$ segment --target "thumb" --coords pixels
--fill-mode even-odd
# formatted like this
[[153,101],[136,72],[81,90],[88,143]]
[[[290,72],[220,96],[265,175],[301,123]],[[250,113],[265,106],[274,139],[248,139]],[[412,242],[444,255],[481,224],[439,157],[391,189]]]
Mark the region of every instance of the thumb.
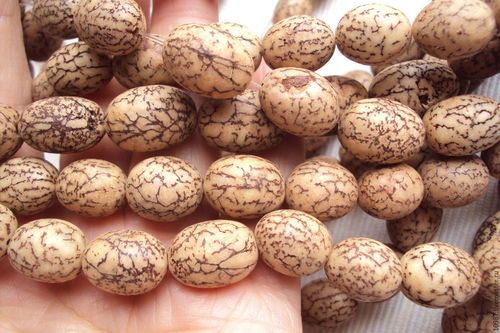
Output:
[[1,75],[0,84],[0,103],[9,105],[14,107],[20,112],[25,106],[31,102],[31,77],[23,43],[23,34],[18,0],[0,0],[0,71]]

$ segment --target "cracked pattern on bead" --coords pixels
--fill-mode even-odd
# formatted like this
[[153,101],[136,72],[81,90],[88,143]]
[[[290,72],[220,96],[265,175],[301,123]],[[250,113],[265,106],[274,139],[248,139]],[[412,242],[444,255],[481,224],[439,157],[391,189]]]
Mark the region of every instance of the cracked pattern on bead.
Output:
[[45,69],[44,69],[33,79],[31,89],[32,101],[35,102],[45,98],[54,97],[58,95],[54,88],[48,81]]
[[17,128],[18,123],[19,119],[19,115],[15,109],[11,107],[6,105],[0,104],[0,162],[4,161],[13,155],[20,148],[22,144],[22,140],[18,133]]
[[492,238],[488,241],[480,246],[474,251],[473,256],[477,263],[482,274],[480,293],[483,297],[493,302],[497,301],[500,290],[500,283],[499,279],[500,273],[500,237],[497,236]]
[[495,237],[500,237],[500,210],[494,214],[487,218],[480,226],[475,235],[473,242],[473,250],[476,250],[480,246]]
[[73,19],[73,14],[77,7],[79,0],[34,0],[32,10],[36,20],[44,32],[52,36],[60,37],[66,39],[71,39],[77,37]]
[[340,115],[342,115],[348,108],[351,104],[360,100],[368,98],[368,93],[364,86],[357,80],[342,76],[324,76],[331,84],[336,86],[338,91],[339,101]]
[[8,245],[12,236],[16,230],[18,226],[18,222],[15,216],[9,208],[1,204],[0,205],[0,260],[7,254]]

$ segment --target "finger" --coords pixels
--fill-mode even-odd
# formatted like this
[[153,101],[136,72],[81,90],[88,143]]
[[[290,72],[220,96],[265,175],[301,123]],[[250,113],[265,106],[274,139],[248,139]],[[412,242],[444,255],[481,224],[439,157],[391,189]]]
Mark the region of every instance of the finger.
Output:
[[12,106],[19,111],[23,110],[25,106],[31,102],[31,77],[29,67],[24,48],[22,26],[21,24],[20,11],[18,0],[0,0],[0,71],[1,75],[0,86],[0,103]]
[[152,27],[151,31],[154,33],[165,35],[176,26],[187,23],[205,23],[216,22],[218,19],[218,0],[156,0],[154,3],[154,14],[152,22]]

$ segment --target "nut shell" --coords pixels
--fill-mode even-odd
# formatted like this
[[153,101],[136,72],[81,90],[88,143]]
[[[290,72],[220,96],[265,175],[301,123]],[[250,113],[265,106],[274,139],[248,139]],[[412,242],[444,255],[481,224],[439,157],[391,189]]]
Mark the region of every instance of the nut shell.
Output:
[[480,226],[478,230],[475,235],[473,242],[473,251],[477,250],[479,247],[493,238],[500,237],[500,210],[494,214],[487,218]]
[[494,332],[494,321],[498,311],[499,310],[495,310],[495,303],[485,300],[478,295],[463,305],[445,309],[442,316],[442,327],[443,333],[490,333]]
[[249,275],[256,266],[258,259],[257,245],[252,231],[244,225],[238,222],[226,220],[215,220],[194,224],[184,229],[177,235],[170,246],[168,259],[170,272],[177,280],[186,285],[198,288],[213,288],[226,286],[240,281]]
[[18,226],[18,222],[15,216],[9,208],[1,204],[0,205],[0,260],[7,254],[7,248],[11,238]]
[[386,300],[396,294],[399,290],[401,282],[401,265],[397,256],[390,248],[380,242],[372,239],[359,237],[354,237],[342,241],[334,246],[325,267],[325,271],[328,278],[334,285],[353,299],[363,302],[377,302]]
[[345,77],[355,80],[362,84],[365,89],[368,90],[373,79],[373,75],[369,72],[364,70],[353,70],[344,74]]
[[390,238],[395,247],[405,252],[418,245],[429,242],[436,234],[440,227],[443,213],[443,209],[422,205],[407,216],[397,219],[387,221],[386,226]]
[[405,51],[409,46],[412,40],[411,25],[404,13],[392,7],[381,4],[367,4],[355,8],[346,13],[341,19],[337,27],[336,34],[337,45],[341,53],[350,59],[361,64],[370,65],[385,63]]
[[90,100],[78,97],[67,97],[54,97],[38,101],[33,103],[26,108],[22,114],[18,126],[18,130],[20,135],[27,144],[38,150],[53,153],[74,153],[86,150],[97,144],[105,134],[105,114],[98,104]]
[[260,151],[277,145],[282,141],[284,133],[269,120],[261,109],[259,97],[257,91],[247,89],[241,94],[230,99],[222,100],[208,100],[200,107],[199,112],[198,125],[201,134],[210,145],[215,146],[223,150],[236,153],[246,153]]
[[101,54],[105,54],[109,56],[118,56],[128,54],[138,48],[142,39],[142,34],[146,32],[146,19],[139,5],[134,0],[83,0],[78,2],[78,5],[74,13],[74,24],[79,38],[87,43],[92,49]]
[[451,208],[464,206],[471,203],[476,200],[485,192],[488,185],[489,179],[488,169],[484,163],[480,158],[475,156],[457,157],[441,157],[435,156],[429,158],[421,164],[418,170],[423,180],[425,189],[424,202],[432,206],[442,208]]
[[221,213],[234,218],[242,218],[246,219],[259,217],[280,207],[285,199],[285,182],[280,172],[277,167],[267,160],[256,156],[248,155],[231,155],[222,158],[211,164],[206,173],[203,186],[205,195],[208,201],[212,207]]
[[250,82],[254,69],[254,62],[248,51],[239,40],[211,25],[191,24],[184,24],[173,29],[167,37],[163,55],[166,67],[176,82],[188,90],[206,97],[217,99],[231,98],[244,91]]
[[412,39],[410,45],[401,53],[397,56],[382,64],[376,65],[371,66],[372,73],[375,75],[384,69],[392,65],[404,62],[411,60],[415,60],[423,58],[425,54],[423,50],[419,46],[413,38]]
[[22,19],[23,35],[24,44],[27,58],[36,61],[45,61],[57,50],[61,47],[63,40],[52,36],[42,30],[41,26],[36,21],[33,15],[32,11],[27,11]]
[[201,202],[203,194],[201,174],[192,166],[183,160],[174,157],[166,156],[159,156],[146,159],[138,164],[129,172],[126,189],[126,195],[129,206],[133,211],[143,218],[155,221],[164,222],[171,222],[188,215],[195,211]]
[[41,28],[48,35],[65,39],[69,39],[77,37],[73,19],[73,14],[76,9],[79,0],[34,0],[32,9],[34,17]]
[[447,99],[433,106],[423,117],[424,124],[426,131],[426,141],[429,147],[441,155],[454,156],[460,156],[471,155],[489,148],[500,140],[500,103],[486,97],[474,95],[462,95]]
[[50,207],[56,201],[55,186],[58,170],[51,164],[44,160],[32,157],[21,157],[11,159],[0,165],[0,203],[6,206],[16,214],[23,215],[33,215],[41,212]]
[[500,179],[500,142],[485,151],[480,155],[487,166],[491,175],[492,176],[498,179]]
[[158,85],[131,88],[116,97],[110,104],[107,110],[106,129],[108,136],[122,149],[129,151],[139,152],[156,151],[168,148],[185,140],[192,134],[196,126],[196,108],[192,99],[183,91],[173,87]]
[[307,213],[289,209],[290,210],[277,210],[267,214],[260,219],[255,228],[255,235],[260,255],[264,262],[275,271],[288,276],[296,277],[310,275],[322,269],[327,260],[332,247],[332,240],[328,230],[323,223]]
[[42,282],[51,283],[60,283],[75,279],[80,272],[82,260],[82,255],[85,248],[85,237],[82,231],[76,226],[66,221],[55,219],[39,219],[23,225],[16,230],[13,235],[8,246],[8,255],[11,266],[20,273],[31,279]]
[[455,59],[471,56],[481,51],[494,36],[496,29],[495,18],[490,8],[482,0],[437,0],[430,3],[419,13],[414,22],[412,27],[413,35],[418,44],[430,55],[443,59]]
[[124,295],[136,295],[148,292],[157,287],[167,272],[167,251],[160,241],[146,232],[133,230],[119,230],[106,233],[99,236],[88,245],[84,253],[82,263],[82,271],[91,284],[102,290],[113,294]]
[[324,78],[315,73],[305,69],[291,68],[279,68],[266,75],[263,81],[259,95],[262,108],[269,119],[277,126],[285,131],[298,136],[322,136],[331,131],[337,124],[340,113],[338,91]]
[[348,108],[352,104],[357,101],[368,98],[368,93],[365,87],[359,81],[343,76],[325,76],[326,79],[333,85],[337,86],[339,101],[340,115],[344,113]]
[[54,97],[58,95],[54,88],[48,81],[45,69],[44,69],[33,79],[31,88],[32,102],[38,101],[45,98]]
[[399,163],[405,161],[419,152],[424,144],[425,134],[424,125],[421,118],[410,108],[398,102],[379,98],[374,98],[357,101],[346,111],[341,115],[338,130],[338,137],[343,147],[357,158],[365,162],[385,164]]
[[339,164],[317,159],[313,159],[305,162],[297,166],[288,177],[286,183],[286,202],[290,208],[303,211],[323,221],[340,218],[348,213],[355,207],[358,197],[358,189],[356,178],[345,168]]
[[297,15],[312,15],[314,8],[312,0],[279,0],[275,8],[273,16],[273,23],[278,22],[286,18]]
[[445,99],[459,94],[460,85],[459,80],[451,68],[445,63],[435,61],[423,60],[413,60],[390,66],[378,73],[374,78],[369,89],[369,95],[372,97],[388,98],[404,104],[411,108],[421,116],[433,105]]
[[9,158],[20,148],[22,144],[22,140],[18,133],[17,129],[17,125],[19,120],[19,116],[16,110],[11,107],[6,105],[0,104],[0,162]]
[[335,34],[331,29],[326,22],[314,17],[306,15],[299,15],[290,17],[275,23],[267,32],[262,41],[263,52],[263,56],[266,62],[271,68],[292,67],[308,69],[314,71],[325,65],[332,56],[335,49]]
[[52,85],[56,92],[62,95],[86,95],[94,92],[107,85],[113,76],[110,59],[104,56],[98,54],[89,47],[89,45],[83,42],[68,44],[57,51],[50,57],[46,64],[46,73],[48,82]]
[[120,168],[112,163],[103,160],[91,159],[83,159],[74,162],[65,167],[60,173],[57,179],[56,188],[56,194],[59,201],[65,208],[82,216],[97,217],[103,217],[111,215],[121,208],[125,202],[125,196],[126,176]]
[[357,311],[358,302],[351,298],[340,290],[336,288],[334,284],[323,278],[311,282],[304,286],[301,291],[301,304],[302,320],[307,323],[327,328],[334,328],[354,317]]
[[500,281],[498,277],[500,276],[500,237],[493,237],[493,238],[480,246],[474,251],[473,256],[477,263],[482,274],[480,293],[483,297],[493,302],[497,300],[498,295],[500,288]]
[[433,243],[428,243],[417,246],[405,253],[401,259],[401,263],[403,270],[403,275],[402,292],[412,301],[423,306],[433,308],[447,308],[456,306],[465,303],[475,295],[479,288],[481,280],[481,275],[478,266],[472,257],[463,250],[452,245],[444,243],[437,242]]

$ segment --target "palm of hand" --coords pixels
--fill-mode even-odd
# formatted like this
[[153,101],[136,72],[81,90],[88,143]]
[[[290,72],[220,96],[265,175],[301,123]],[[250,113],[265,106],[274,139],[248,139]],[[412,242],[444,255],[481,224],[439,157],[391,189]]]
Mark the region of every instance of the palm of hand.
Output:
[[[274,272],[260,263],[252,274],[240,283],[225,288],[210,290],[196,289],[183,286],[170,275],[153,291],[143,295],[126,297],[109,294],[95,288],[82,276],[68,283],[51,285],[32,281],[15,272],[5,258],[1,263],[0,286],[0,332],[213,332],[301,332],[299,281]],[[11,81],[4,79],[0,80],[0,103],[11,105],[21,110],[30,100],[30,78],[24,53],[17,0],[5,0],[0,2],[0,36],[10,48],[0,48],[0,70],[6,78],[16,78]],[[107,231],[127,228],[143,230],[152,234],[168,245],[177,232],[189,224],[215,218],[216,214],[203,204],[195,214],[183,221],[165,225],[144,221],[136,215],[125,209],[108,218],[90,220],[76,216],[57,206],[43,215],[69,220],[77,225],[84,231],[88,241]],[[157,33],[165,34],[171,26],[186,22],[215,20],[217,16],[217,4],[207,0],[173,0],[160,2],[155,10],[152,30]],[[106,159],[127,170],[134,164],[148,156],[141,154],[128,154],[119,150],[106,139],[86,153],[62,157],[61,166],[79,159],[92,157]],[[164,153],[186,159],[203,172],[216,157],[215,153],[205,146],[197,136]],[[301,154],[279,155],[279,147],[266,155],[286,169],[300,161]],[[119,92],[112,86],[93,98],[104,106]],[[17,155],[42,155],[24,146]]]

